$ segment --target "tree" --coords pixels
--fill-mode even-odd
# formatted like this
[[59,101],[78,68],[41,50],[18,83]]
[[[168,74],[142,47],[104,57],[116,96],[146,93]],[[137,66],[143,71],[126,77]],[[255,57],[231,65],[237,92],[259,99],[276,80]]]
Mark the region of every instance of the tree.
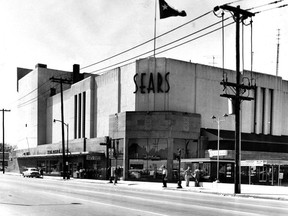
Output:
[[[17,149],[17,145],[12,145],[14,146],[7,144],[5,144],[4,147],[5,152],[13,153],[12,152]],[[1,143],[0,146],[0,152],[3,152],[3,143]]]

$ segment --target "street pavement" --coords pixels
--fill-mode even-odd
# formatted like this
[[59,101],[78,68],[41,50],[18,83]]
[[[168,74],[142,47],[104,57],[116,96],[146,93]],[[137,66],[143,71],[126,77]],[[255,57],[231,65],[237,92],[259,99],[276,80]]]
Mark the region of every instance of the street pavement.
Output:
[[[182,187],[180,190],[177,183],[168,183],[167,188],[163,188],[161,182],[154,182],[132,181],[125,181],[119,180],[115,186],[120,187],[126,187],[138,189],[149,190],[171,190],[179,192],[192,192],[207,193],[218,194],[224,196],[231,196],[253,198],[271,199],[278,200],[284,200],[288,201],[288,186],[281,186],[259,185],[253,185],[241,184],[241,194],[234,194],[234,184],[210,182],[202,182],[200,187],[195,187],[193,181],[190,181],[189,187],[184,186],[186,185],[184,181],[181,183]],[[58,181],[78,181],[83,183],[106,184],[110,184],[114,186],[114,184],[106,180],[83,179],[73,178],[68,179],[70,180],[65,180],[61,177],[44,176],[43,178]],[[6,172],[5,175],[21,175],[16,173]]]

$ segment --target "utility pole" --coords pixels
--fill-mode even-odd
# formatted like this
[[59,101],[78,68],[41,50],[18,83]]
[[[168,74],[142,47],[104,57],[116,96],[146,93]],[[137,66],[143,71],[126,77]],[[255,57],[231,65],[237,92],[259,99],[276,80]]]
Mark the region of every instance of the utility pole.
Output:
[[234,7],[227,5],[221,5],[223,6],[218,6],[214,8],[214,12],[220,9],[227,10],[233,13],[236,24],[236,83],[231,83],[224,79],[220,84],[224,86],[224,90],[228,86],[235,89],[235,95],[225,94],[219,95],[222,97],[226,97],[232,99],[235,103],[235,152],[234,187],[234,194],[241,194],[241,166],[240,164],[241,160],[240,155],[241,151],[240,134],[241,134],[240,127],[240,104],[242,100],[253,100],[253,98],[249,97],[242,96],[242,93],[248,90],[255,88],[255,86],[248,85],[248,86],[240,83],[241,79],[240,66],[240,22],[245,20],[246,18],[254,16],[255,14],[245,10],[240,9],[240,6]]
[[53,82],[60,83],[61,102],[61,110],[62,132],[62,160],[63,174],[63,178],[64,180],[67,175],[66,174],[66,166],[65,149],[65,140],[64,123],[64,112],[63,95],[63,83],[66,84],[72,84],[72,80],[65,79],[59,78],[55,78],[53,77],[49,79]]
[[277,52],[276,67],[276,79],[278,76],[279,62],[279,56],[280,42],[280,29],[278,29],[277,40],[278,41],[277,46]]
[[4,125],[5,127],[4,121],[5,123],[4,118],[4,114],[5,112],[9,112],[12,110],[1,109],[0,111],[2,111],[2,116],[3,116],[2,120],[3,126],[3,153],[2,164],[3,174],[5,174],[5,138],[4,138],[5,136],[5,132],[4,127],[5,129]]

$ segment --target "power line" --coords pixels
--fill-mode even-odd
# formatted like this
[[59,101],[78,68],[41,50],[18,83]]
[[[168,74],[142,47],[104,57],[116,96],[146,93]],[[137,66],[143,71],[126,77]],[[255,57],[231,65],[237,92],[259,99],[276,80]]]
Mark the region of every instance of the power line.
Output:
[[[121,52],[105,59],[101,60],[97,62],[81,68],[81,70],[89,67],[94,66],[98,64],[106,61],[121,55],[139,47],[148,43],[154,40],[154,38],[128,49]],[[162,34],[157,36],[156,39],[161,37],[178,29],[186,25],[211,13],[211,11],[208,11],[200,16],[185,23],[173,29]],[[117,63],[98,70],[91,72],[93,73],[98,71],[103,70],[116,65],[127,62],[128,61],[144,55],[148,53],[147,51],[146,53],[136,56],[132,58],[126,59],[128,60],[121,61],[121,63]],[[285,0],[280,0],[272,2],[263,5],[257,6],[248,10],[254,9],[260,7],[278,3],[283,1]],[[227,5],[232,4],[234,3],[244,1],[242,0],[237,0],[225,4]]]
[[21,100],[27,96],[31,94],[42,87],[46,84],[49,84],[51,82],[48,80],[36,88],[25,95],[18,99],[18,101]]
[[[47,93],[50,94],[51,88],[48,88],[48,89],[40,94],[33,98],[30,98],[30,99],[19,104],[17,104],[18,109],[19,108],[30,104],[38,100],[38,99],[42,97],[46,97],[49,95],[46,95]],[[16,101],[17,102],[18,100],[18,102],[22,99],[34,92],[34,91],[39,90],[43,88],[45,87],[43,86],[47,86],[43,84],[49,84],[49,82],[51,86],[51,84],[50,80],[48,80],[37,88],[36,88]],[[68,76],[59,76],[57,77],[60,78],[64,79],[64,78],[65,77],[65,80],[67,78],[71,78],[71,76],[67,75]],[[54,86],[55,88],[55,83]]]
[[[109,66],[104,67],[100,69],[93,71],[90,73],[95,73],[112,67],[115,66],[125,63],[129,61],[145,55],[148,54],[154,50],[149,50],[151,51],[148,51],[139,55],[135,56],[130,58],[117,63],[113,64]],[[258,13],[264,12],[270,10],[284,7],[288,6],[288,4],[284,5],[283,5],[273,8],[269,9],[256,12],[255,13],[255,14]],[[159,54],[167,51],[173,49],[171,48],[170,48],[163,51],[157,53],[155,54]],[[275,4],[275,2],[271,2],[266,5],[272,4]],[[156,50],[162,48],[163,48],[163,46],[161,47],[156,48]],[[180,45],[186,44],[186,42],[182,44]],[[172,47],[175,48],[179,46],[174,46],[176,47]],[[233,24],[231,23],[227,25]],[[199,38],[198,36],[196,39]],[[218,31],[220,29],[219,27]],[[230,3],[231,4],[234,2]],[[204,36],[207,34],[203,35]],[[194,40],[193,38],[192,41]],[[235,2],[237,2],[236,0]],[[277,0],[276,2],[278,2]],[[227,26],[226,24],[225,26]],[[202,37],[201,35],[200,37]],[[188,42],[190,42],[189,40]]]
[[[111,59],[128,52],[146,44],[154,40],[154,38],[153,38],[149,40],[137,45],[133,47],[123,51],[119,53],[107,58],[94,63],[87,66],[81,68],[81,70],[98,64],[106,61]],[[157,36],[156,37],[155,39],[157,39],[176,30],[184,26],[201,18],[207,15],[213,11],[211,10],[185,23],[179,26],[164,33]]]
[[50,89],[47,89],[46,91],[41,94],[36,96],[36,97],[30,99],[22,103],[17,105],[17,108],[20,108],[33,103],[35,102],[40,98],[42,98],[47,97],[50,92]]
[[256,14],[268,11],[281,8],[288,6],[288,4],[285,4],[283,5],[271,8],[256,12],[254,13]]
[[[223,21],[219,21],[215,23],[205,27],[197,31],[180,38],[164,45],[157,47],[156,50],[158,50],[163,48],[172,44],[180,41],[186,38],[201,32],[202,31],[206,30],[222,22]],[[92,73],[96,73],[103,70],[119,65],[125,63],[129,61],[140,57],[150,53],[154,51],[153,50],[149,50],[149,51],[143,53],[125,60],[122,61],[108,66],[102,68],[91,72]],[[225,21],[231,18],[232,17],[227,17],[229,18],[224,19]],[[159,52],[155,54],[159,54],[163,52]],[[174,46],[174,48],[178,47],[179,46]],[[167,51],[171,49],[172,48],[165,50]],[[185,42],[180,45],[187,43]],[[199,38],[203,37],[201,36],[197,38]],[[219,30],[219,29],[220,28],[216,29]]]
[[[182,43],[172,47],[168,49],[162,51],[158,53],[155,54],[160,54],[162,53],[170,50],[176,48],[185,44],[193,41],[208,35],[217,31],[221,29],[222,29],[222,25],[221,27],[215,29],[211,31],[197,37]],[[226,27],[236,22],[234,22],[234,21],[230,23],[229,23],[223,26]]]
[[251,10],[259,8],[270,5],[279,3],[285,0],[279,0],[277,1],[276,1],[264,4],[257,6],[247,9],[247,10]]
[[234,4],[235,3],[243,1],[244,0],[238,0],[228,3],[225,4],[227,5]]

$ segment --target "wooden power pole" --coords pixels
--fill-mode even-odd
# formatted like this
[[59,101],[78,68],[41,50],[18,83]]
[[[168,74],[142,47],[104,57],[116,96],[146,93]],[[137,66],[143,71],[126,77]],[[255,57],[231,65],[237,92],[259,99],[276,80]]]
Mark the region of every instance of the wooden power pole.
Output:
[[2,111],[2,116],[3,116],[2,120],[3,126],[3,153],[2,164],[3,174],[5,174],[5,128],[4,113],[6,112],[10,112],[10,110],[2,109],[0,111]]
[[69,177],[65,174],[67,173],[66,169],[66,165],[65,148],[65,140],[64,123],[64,112],[63,95],[63,83],[66,84],[72,84],[72,81],[70,80],[59,78],[55,78],[53,77],[49,79],[53,82],[60,83],[61,102],[61,110],[62,132],[62,160],[63,174],[63,178],[64,180],[66,176]]
[[240,9],[240,6],[234,7],[227,5],[221,5],[223,6],[218,6],[213,9],[216,11],[220,9],[229,11],[233,13],[234,19],[236,23],[236,83],[232,83],[227,81],[228,80],[223,80],[220,84],[224,86],[224,90],[228,86],[234,88],[235,94],[232,95],[228,94],[223,94],[219,96],[226,97],[232,99],[234,105],[235,111],[235,156],[234,177],[234,194],[241,194],[241,160],[240,156],[241,152],[240,133],[241,135],[240,126],[240,104],[242,100],[253,100],[253,98],[249,97],[242,96],[241,93],[256,87],[253,86],[241,84],[240,61],[240,23],[247,18],[255,15],[255,14],[245,10]]

